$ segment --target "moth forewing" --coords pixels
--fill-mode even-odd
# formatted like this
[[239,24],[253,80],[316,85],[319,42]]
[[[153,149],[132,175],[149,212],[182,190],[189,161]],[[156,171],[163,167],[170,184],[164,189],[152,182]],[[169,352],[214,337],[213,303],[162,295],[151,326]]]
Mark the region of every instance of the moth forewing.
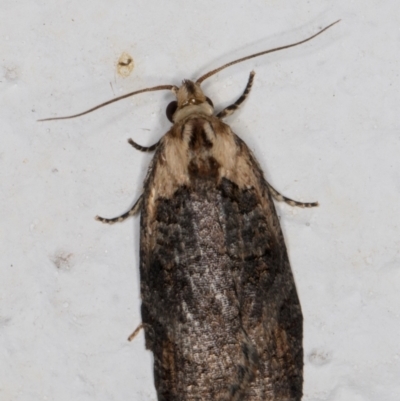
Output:
[[172,123],[170,130],[153,146],[143,147],[130,139],[129,143],[138,150],[155,152],[144,183],[142,194],[131,210],[114,219],[96,218],[102,222],[115,223],[141,211],[140,271],[142,306],[142,322],[130,337],[131,340],[142,327],[145,333],[146,347],[153,352],[155,385],[159,400],[296,401],[301,400],[303,378],[302,313],[281,229],[272,199],[284,201],[292,206],[312,207],[318,204],[297,202],[283,196],[266,181],[258,162],[247,146],[222,119],[232,114],[248,96],[253,83],[254,71],[250,75],[246,88],[238,100],[215,115],[213,103],[202,91],[201,84],[205,79],[234,64],[269,53],[305,43],[325,31],[337,21],[305,40],[248,56],[224,65],[202,76],[195,81],[184,80],[181,86],[166,85],[140,90],[102,104],[70,118],[87,113],[112,102],[143,92],[169,89],[177,98],[167,106],[166,114]]

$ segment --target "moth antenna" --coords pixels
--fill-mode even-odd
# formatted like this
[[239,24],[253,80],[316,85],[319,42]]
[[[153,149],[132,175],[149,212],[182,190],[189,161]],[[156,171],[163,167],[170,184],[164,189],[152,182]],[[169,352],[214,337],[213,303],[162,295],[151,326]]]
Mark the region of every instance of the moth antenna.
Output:
[[308,38],[298,42],[283,46],[278,47],[257,53],[235,60],[230,62],[203,75],[197,79],[196,83],[200,84],[206,79],[215,74],[228,67],[250,59],[281,50],[297,46],[311,40],[342,20],[339,19],[333,23],[327,26],[315,34]]
[[174,91],[177,88],[173,85],[162,85],[154,87],[147,88],[135,91],[118,97],[100,104],[88,110],[78,114],[68,116],[60,117],[55,117],[36,120],[40,122],[55,120],[70,119],[82,116],[89,113],[94,111],[102,107],[106,106],[110,104],[129,97],[138,94],[146,92],[162,90],[170,90]]

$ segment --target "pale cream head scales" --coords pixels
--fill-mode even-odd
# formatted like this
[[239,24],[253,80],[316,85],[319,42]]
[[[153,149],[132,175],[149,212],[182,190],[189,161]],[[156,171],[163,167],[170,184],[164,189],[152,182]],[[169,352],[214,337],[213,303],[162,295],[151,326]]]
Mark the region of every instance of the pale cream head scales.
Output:
[[213,114],[214,110],[213,103],[209,98],[205,96],[199,84],[189,80],[184,80],[179,88],[175,86],[171,89],[176,96],[177,101],[173,101],[167,106],[166,113],[169,120],[174,123],[178,122],[190,115],[194,113],[209,116]]

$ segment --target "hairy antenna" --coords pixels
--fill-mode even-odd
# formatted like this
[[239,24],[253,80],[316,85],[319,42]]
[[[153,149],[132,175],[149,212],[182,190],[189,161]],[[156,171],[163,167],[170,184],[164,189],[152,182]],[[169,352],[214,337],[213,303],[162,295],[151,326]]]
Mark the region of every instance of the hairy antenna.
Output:
[[293,47],[304,43],[311,40],[339,22],[341,21],[337,19],[337,21],[327,26],[321,30],[317,33],[308,38],[298,42],[283,46],[274,48],[241,58],[228,63],[207,73],[203,75],[197,79],[196,83],[200,84],[206,79],[215,74],[228,67],[250,59],[281,50]]
[[98,109],[105,106],[118,101],[129,97],[138,94],[146,92],[162,90],[172,90],[176,88],[174,85],[161,85],[155,87],[143,89],[126,94],[105,102],[94,107],[88,110],[81,113],[69,116],[47,118],[38,120],[39,122],[55,120],[70,119],[77,117],[82,116]]

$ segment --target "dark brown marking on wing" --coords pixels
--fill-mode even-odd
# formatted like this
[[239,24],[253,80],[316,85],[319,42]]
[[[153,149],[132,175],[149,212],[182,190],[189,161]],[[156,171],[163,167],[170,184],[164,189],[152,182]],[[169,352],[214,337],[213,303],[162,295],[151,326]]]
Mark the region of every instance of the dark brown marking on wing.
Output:
[[191,124],[192,130],[191,137],[189,143],[189,147],[193,152],[198,151],[202,149],[209,149],[213,147],[213,143],[209,140],[205,131],[204,124],[206,124],[203,119],[193,119],[187,124]]
[[282,236],[279,227],[270,227],[270,220],[263,209],[257,191],[251,188],[241,189],[229,179],[222,179],[218,187],[213,176],[201,176],[197,170],[191,181],[191,187],[179,187],[171,199],[159,198],[156,204],[157,212],[153,228],[154,245],[146,251],[147,264],[142,265],[143,322],[152,326],[146,332],[146,344],[154,353],[155,362],[154,371],[159,400],[189,400],[248,401],[283,400],[300,401],[302,384],[302,315]]

